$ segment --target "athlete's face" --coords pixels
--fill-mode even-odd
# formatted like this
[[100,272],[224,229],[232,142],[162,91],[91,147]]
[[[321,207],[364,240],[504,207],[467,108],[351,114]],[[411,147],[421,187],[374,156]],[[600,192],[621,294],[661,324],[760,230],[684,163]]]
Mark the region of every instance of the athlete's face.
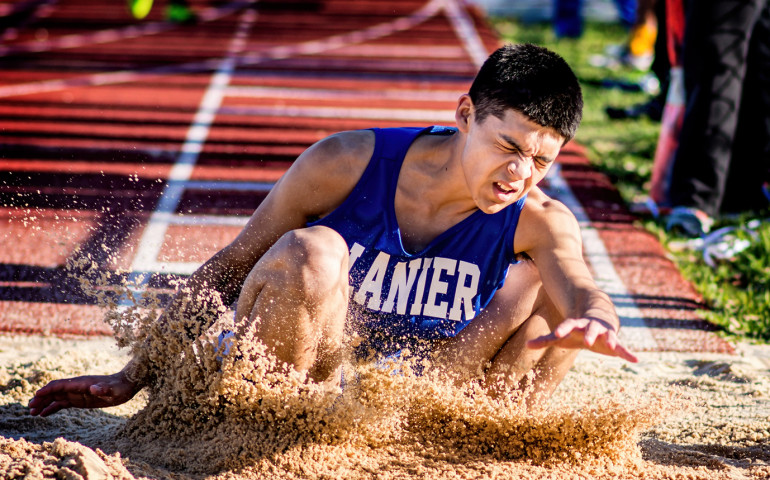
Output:
[[477,121],[469,97],[463,97],[458,106],[458,127],[467,135],[462,158],[462,166],[467,185],[478,208],[487,213],[494,213],[519,200],[543,179],[553,163],[565,139],[551,128],[543,127],[533,122],[526,116],[512,109],[507,109],[502,119],[488,114],[481,123]]

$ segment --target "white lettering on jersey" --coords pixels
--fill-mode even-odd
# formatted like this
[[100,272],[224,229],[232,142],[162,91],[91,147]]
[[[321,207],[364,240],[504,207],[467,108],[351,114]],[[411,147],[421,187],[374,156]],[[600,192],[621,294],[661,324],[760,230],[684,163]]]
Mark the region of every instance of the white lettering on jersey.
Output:
[[356,242],[350,249],[348,271],[350,271],[355,263],[364,251],[365,247],[361,245]]
[[[406,262],[395,262],[395,267],[390,265],[391,256],[383,252],[378,252],[358,290],[350,292],[354,301],[370,310],[393,314],[394,307],[397,314],[422,315],[440,319],[448,318],[454,321],[471,320],[475,315],[473,298],[477,295],[481,274],[478,266],[471,263],[443,257],[416,259]],[[365,252],[365,246],[355,243],[350,247],[349,271]],[[454,284],[454,296],[450,310],[447,297],[452,284]],[[390,286],[384,283],[392,267]],[[383,303],[383,288],[388,289],[387,297]],[[415,296],[410,307],[409,302],[413,291]],[[425,296],[426,285],[428,287],[427,298]]]
[[[473,297],[477,294],[480,275],[480,270],[478,266],[469,262],[459,261],[458,276],[453,305],[449,313],[449,319],[456,321],[462,320],[462,306],[464,306],[466,320],[471,320],[475,315],[473,301]],[[470,277],[470,285],[467,284]]]
[[457,260],[440,257],[436,257],[433,262],[433,272],[428,296],[423,311],[424,314],[435,318],[446,318],[448,306],[448,301],[442,301],[436,305],[437,296],[446,294],[449,286],[448,282],[441,280],[442,272],[446,272],[450,276],[454,275],[457,263]]
[[423,299],[427,273],[432,262],[433,258],[427,258],[424,262],[420,276],[417,283],[417,288],[415,297],[414,302],[410,311],[410,315],[421,315],[423,305],[422,300]]
[[[422,263],[422,259],[416,259],[409,262],[399,262],[395,267],[391,282],[390,289],[388,296],[382,307],[382,312],[392,313],[396,297],[399,299],[396,305],[396,312],[401,315],[406,314],[407,304],[408,300]],[[407,264],[408,266],[408,276],[407,273]]]
[[362,306],[366,300],[367,294],[372,294],[366,308],[376,311],[380,309],[382,284],[384,279],[390,257],[387,253],[379,252],[362,283],[361,287],[355,295],[354,300]]

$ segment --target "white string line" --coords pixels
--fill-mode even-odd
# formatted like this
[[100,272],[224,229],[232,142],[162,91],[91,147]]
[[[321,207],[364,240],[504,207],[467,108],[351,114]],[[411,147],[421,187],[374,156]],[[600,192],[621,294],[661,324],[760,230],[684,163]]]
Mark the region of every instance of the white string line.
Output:
[[[631,299],[631,305],[617,308],[623,329],[619,332],[620,338],[632,349],[647,351],[658,350],[658,343],[652,335],[646,320],[615,269],[604,243],[585,212],[582,205],[574,195],[561,173],[560,164],[555,164],[550,170],[548,178],[557,198],[563,202],[575,215],[580,223],[585,256],[595,272],[595,280],[598,286],[609,295]],[[484,46],[471,18],[458,4],[456,0],[445,0],[446,12],[458,37],[478,68],[483,64],[489,54]]]
[[223,59],[211,59],[200,62],[192,62],[180,65],[156,67],[140,70],[124,70],[112,72],[105,72],[64,79],[57,79],[7,85],[0,87],[0,98],[6,98],[33,94],[48,93],[76,87],[83,87],[113,85],[123,83],[129,83],[149,77],[181,73],[186,71],[197,72],[216,70]]
[[[33,41],[6,46],[0,46],[0,57],[18,53],[37,53],[109,43],[146,36],[155,35],[178,28],[177,24],[165,21],[155,21],[119,28],[107,29],[85,34],[75,34],[65,35],[54,39],[41,41]],[[257,0],[237,0],[220,7],[211,7],[204,10],[198,15],[198,20],[201,24],[218,20],[254,3]]]
[[[297,55],[311,55],[380,38],[404,30],[410,29],[434,16],[440,11],[443,0],[431,0],[422,8],[410,15],[359,30],[331,36],[320,40],[312,40],[295,45],[271,47],[264,51],[244,56],[236,62],[237,66],[253,66],[266,61],[286,59]],[[60,79],[9,85],[0,87],[0,98],[57,91],[73,87],[110,85],[135,81],[149,76],[166,75],[188,71],[197,72],[217,69],[222,59],[211,59],[203,61],[192,62],[171,66],[156,67],[142,70],[126,70],[93,74],[67,79]]]
[[245,48],[249,31],[258,18],[255,10],[249,9],[242,14],[236,31],[218,68],[212,77],[209,85],[201,100],[198,110],[188,131],[180,153],[170,172],[168,181],[142,235],[137,251],[131,266],[132,272],[140,272],[164,270],[165,265],[157,260],[169,224],[166,220],[167,216],[174,213],[178,206],[185,188],[185,182],[189,181],[195,164],[206,141],[217,111],[221,104],[235,68],[236,58]]

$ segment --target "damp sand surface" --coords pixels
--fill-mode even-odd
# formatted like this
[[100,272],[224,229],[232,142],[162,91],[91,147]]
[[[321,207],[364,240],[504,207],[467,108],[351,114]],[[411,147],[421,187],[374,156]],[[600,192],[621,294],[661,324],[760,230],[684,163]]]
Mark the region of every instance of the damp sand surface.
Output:
[[546,410],[526,413],[513,397],[491,400],[472,388],[456,388],[432,379],[392,373],[366,365],[348,366],[346,388],[342,392],[334,386],[309,385],[294,373],[270,369],[252,356],[210,362],[213,350],[200,343],[191,369],[183,363],[175,366],[179,374],[157,380],[162,385],[143,393],[125,405],[101,410],[66,410],[45,418],[30,417],[25,406],[35,390],[54,378],[117,371],[128,358],[109,338],[83,340],[25,336],[1,336],[0,351],[0,478],[132,479],[179,478],[214,479],[301,478],[389,479],[394,478],[656,478],[697,479],[770,478],[770,347],[739,344],[736,355],[678,353],[640,353],[641,362],[633,365],[583,351]]

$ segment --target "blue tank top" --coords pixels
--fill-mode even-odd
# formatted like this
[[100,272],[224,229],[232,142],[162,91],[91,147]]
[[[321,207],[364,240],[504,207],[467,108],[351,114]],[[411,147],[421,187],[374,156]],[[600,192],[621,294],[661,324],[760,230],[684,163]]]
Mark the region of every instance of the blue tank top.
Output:
[[362,326],[368,330],[367,337],[375,334],[381,339],[390,339],[399,343],[453,337],[465,327],[490,301],[495,293],[503,284],[510,264],[516,262],[513,246],[514,234],[525,198],[495,214],[487,214],[478,210],[440,235],[420,252],[409,252],[404,249],[394,209],[394,200],[398,178],[405,155],[416,137],[422,134],[452,135],[457,130],[446,127],[373,129],[376,138],[373,155],[360,180],[342,204],[328,215],[308,225],[324,225],[337,231],[346,241],[350,251],[349,272],[352,309],[365,312]]

